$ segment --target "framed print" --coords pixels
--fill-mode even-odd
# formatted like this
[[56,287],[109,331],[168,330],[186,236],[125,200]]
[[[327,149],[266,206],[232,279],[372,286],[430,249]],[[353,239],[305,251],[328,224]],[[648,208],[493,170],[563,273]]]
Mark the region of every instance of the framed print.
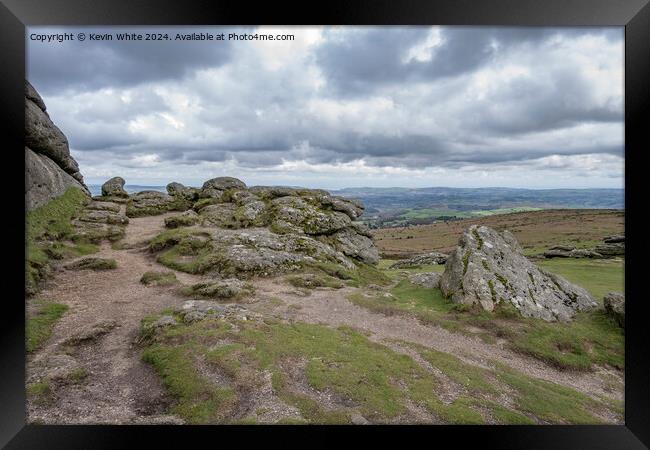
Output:
[[330,2],[302,11],[282,5],[243,6],[233,3],[111,2],[5,1],[2,7],[3,86],[6,174],[25,182],[25,200],[7,188],[5,237],[23,263],[7,259],[7,285],[17,292],[6,296],[2,333],[2,443],[9,448],[109,448],[128,446],[135,436],[184,445],[187,439],[239,438],[244,433],[311,437],[316,433],[329,443],[356,432],[370,439],[446,438],[465,446],[477,441],[494,448],[645,448],[648,444],[648,357],[641,270],[644,266],[641,157],[648,144],[647,126],[650,11],[646,1],[612,2]]

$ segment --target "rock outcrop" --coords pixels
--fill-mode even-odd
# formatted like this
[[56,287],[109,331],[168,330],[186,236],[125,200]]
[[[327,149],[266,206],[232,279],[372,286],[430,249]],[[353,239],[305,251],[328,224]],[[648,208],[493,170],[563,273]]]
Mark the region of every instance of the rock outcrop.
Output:
[[109,197],[128,197],[128,193],[124,190],[125,180],[120,177],[113,177],[102,184],[101,189],[102,196]]
[[[322,190],[263,187],[248,188],[242,181],[231,177],[221,177],[208,180],[199,191],[172,182],[167,189],[171,195],[149,192],[145,197],[172,204],[179,210],[192,208],[181,214],[165,218],[166,227],[175,228],[153,240],[150,247],[153,252],[161,252],[158,260],[171,267],[195,273],[212,273],[227,277],[233,276],[245,278],[255,275],[268,275],[296,270],[307,265],[332,264],[344,270],[354,269],[356,263],[375,264],[380,257],[367,227],[353,221],[363,213],[363,204],[332,195]],[[139,194],[131,196],[127,205],[127,215],[133,218],[128,209],[137,206]]]
[[596,303],[586,290],[572,284],[561,277],[538,268],[524,256],[518,243],[512,234],[507,231],[499,233],[487,227],[473,225],[463,234],[458,245],[447,260],[440,284],[443,294],[457,303],[470,305],[477,304],[486,310],[491,311],[501,303],[508,302],[518,310],[523,316],[543,319],[547,321],[568,321],[579,311],[594,308]]
[[424,265],[432,265],[443,264],[448,260],[448,255],[442,253],[436,252],[431,252],[424,254],[415,256],[411,258],[400,260],[390,266],[390,269],[399,269],[419,266]]
[[30,83],[25,80],[25,148],[26,182],[25,188],[26,206],[27,211],[34,209],[61,195],[70,187],[77,187],[90,196],[90,193],[85,185],[77,163],[70,154],[69,145],[66,137],[50,118],[43,100]]
[[544,257],[549,258],[592,258],[596,259],[613,257],[617,256],[621,256],[625,254],[625,235],[614,235],[603,238],[603,242],[592,249],[579,249],[569,245],[555,245],[543,253]]
[[548,249],[543,255],[547,258],[593,258],[597,259],[603,257],[603,255],[599,253],[592,250],[586,249],[576,249],[575,247],[562,245],[558,245]]
[[625,253],[625,241],[619,241],[617,242],[604,242],[596,246],[593,250],[607,257],[623,256]]
[[625,328],[625,298],[623,294],[618,292],[610,292],[604,296],[603,302],[605,310],[621,327]]

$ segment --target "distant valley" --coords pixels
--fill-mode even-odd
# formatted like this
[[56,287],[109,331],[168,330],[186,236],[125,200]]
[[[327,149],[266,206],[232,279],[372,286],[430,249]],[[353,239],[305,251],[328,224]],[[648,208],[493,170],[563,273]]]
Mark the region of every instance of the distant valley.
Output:
[[461,188],[433,187],[416,189],[402,188],[351,188],[334,191],[337,195],[361,200],[366,208],[362,220],[372,228],[383,228],[409,225],[428,224],[437,222],[517,212],[526,212],[547,209],[624,209],[624,189],[547,189],[543,190],[500,188]]
[[[365,213],[360,219],[371,228],[387,228],[400,226],[428,224],[445,221],[483,217],[492,215],[553,209],[624,209],[624,189],[545,189],[541,190],[505,188],[452,188],[446,187],[412,188],[391,187],[393,188],[346,188],[338,190],[329,190],[334,194],[359,200],[365,205]],[[125,189],[129,194],[145,190],[153,190],[165,192],[165,186],[133,185],[126,184]],[[100,195],[100,185],[92,185],[87,185],[93,195]]]

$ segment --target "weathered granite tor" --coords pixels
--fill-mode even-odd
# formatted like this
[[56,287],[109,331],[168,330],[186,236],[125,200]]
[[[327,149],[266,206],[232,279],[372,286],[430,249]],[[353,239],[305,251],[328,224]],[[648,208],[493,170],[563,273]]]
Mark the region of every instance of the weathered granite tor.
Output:
[[444,295],[451,298],[454,302],[470,305],[477,304],[490,312],[503,302],[509,302],[525,317],[541,318],[547,321],[569,321],[579,311],[594,308],[596,303],[586,290],[572,284],[560,276],[544,271],[536,266],[524,256],[518,243],[512,234],[507,231],[499,233],[489,227],[472,225],[461,237],[458,245],[447,261],[441,280],[441,289]]
[[68,188],[73,187],[79,188],[89,196],[91,196],[85,184],[77,163],[71,155],[66,137],[50,118],[44,102],[38,93],[29,82],[25,80],[25,159],[26,173],[25,198],[27,211],[34,209],[63,194]]
[[353,270],[358,263],[375,264],[380,258],[368,228],[354,221],[363,214],[363,205],[353,200],[331,195],[323,190],[260,186],[249,188],[240,180],[230,177],[220,177],[206,181],[201,189],[186,187],[179,183],[169,183],[168,194],[149,192],[132,195],[127,202],[127,216],[134,217],[133,210],[139,203],[148,206],[137,213],[159,213],[175,209],[192,209],[165,219],[166,226],[171,229],[151,241],[150,251],[158,253],[158,261],[174,269],[195,273],[208,273],[224,277],[238,277],[245,278],[256,275],[263,276],[294,271],[306,266],[329,266],[328,271]]

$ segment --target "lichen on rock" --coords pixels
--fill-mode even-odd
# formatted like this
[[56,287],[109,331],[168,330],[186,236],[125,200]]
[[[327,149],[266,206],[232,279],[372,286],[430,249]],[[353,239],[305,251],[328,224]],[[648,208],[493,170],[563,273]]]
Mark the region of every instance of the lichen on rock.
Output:
[[440,284],[443,294],[456,303],[470,305],[477,304],[487,311],[493,311],[500,302],[509,302],[525,317],[541,318],[547,321],[568,321],[579,311],[595,308],[596,303],[587,291],[570,283],[562,277],[540,269],[525,257],[517,241],[512,234],[507,231],[500,233],[485,226],[472,225],[461,237],[458,245],[448,258]]
[[[204,183],[196,201],[191,204],[191,211],[167,218],[165,222],[167,227],[190,226],[175,233],[166,232],[151,241],[150,250],[159,253],[158,261],[174,269],[194,273],[210,273],[223,277],[239,277],[266,276],[298,270],[305,265],[319,262],[337,265],[343,270],[354,270],[356,263],[375,264],[380,257],[367,227],[352,221],[362,213],[363,206],[355,201],[333,196],[323,190],[274,187],[246,187],[245,183],[231,177],[217,177]],[[180,186],[170,186],[167,191],[174,193],[182,191]],[[148,197],[163,198],[165,194],[152,194]]]

